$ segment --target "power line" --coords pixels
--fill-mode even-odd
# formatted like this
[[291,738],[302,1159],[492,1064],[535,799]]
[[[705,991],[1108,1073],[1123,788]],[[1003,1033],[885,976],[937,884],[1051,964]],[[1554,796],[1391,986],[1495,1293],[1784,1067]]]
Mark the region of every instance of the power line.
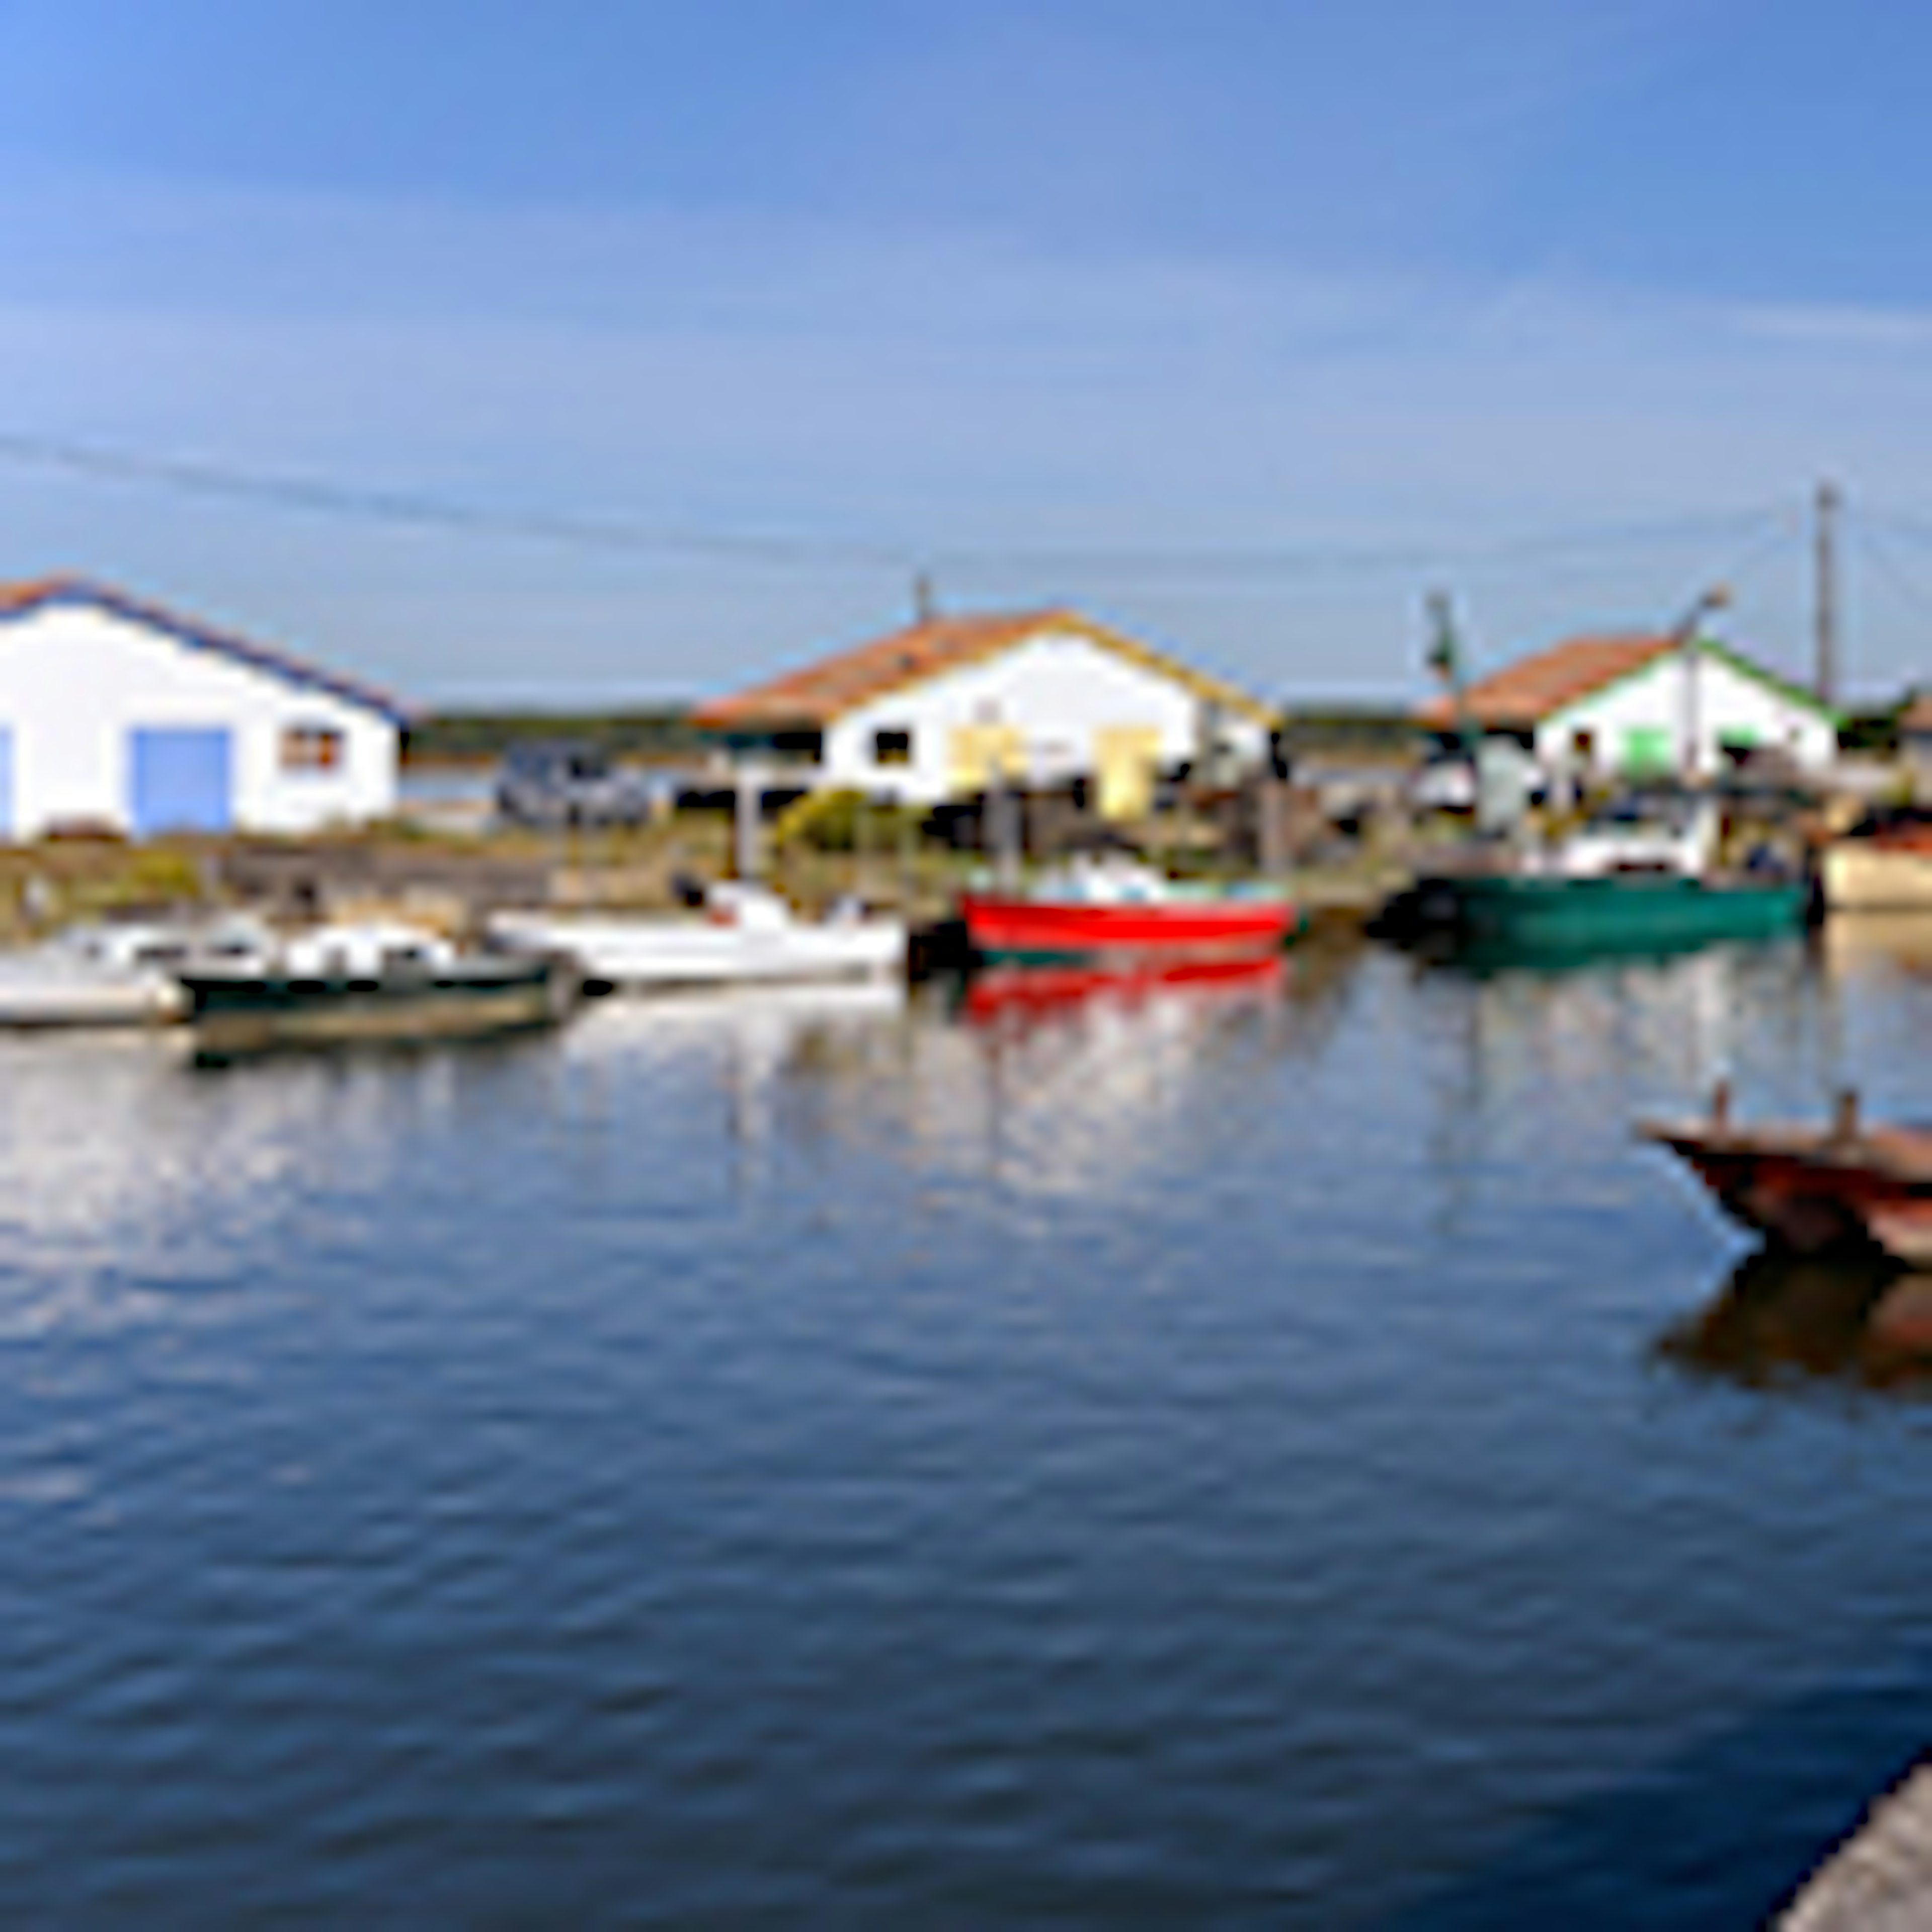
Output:
[[1893,536],[1918,543],[1932,542],[1932,518],[1912,511],[1871,505],[1861,497],[1858,505],[1858,521],[1866,526],[1882,529]]
[[1390,545],[1295,544],[1180,551],[1145,548],[1034,548],[941,549],[923,554],[934,568],[976,574],[1022,570],[1071,575],[1084,574],[1118,578],[1219,579],[1426,573],[1447,569],[1506,570],[1558,559],[1676,542],[1706,542],[1721,535],[1745,535],[1754,548],[1760,544],[1772,519],[1785,512],[1762,507],[1637,524],[1613,524],[1546,531],[1508,539]]
[[862,568],[909,575],[923,570],[968,575],[1024,574],[1173,581],[1410,574],[1460,569],[1504,570],[1535,561],[1738,535],[1756,549],[1790,508],[1784,503],[1686,513],[1665,518],[1552,529],[1500,540],[1374,545],[1306,544],[1190,550],[1114,546],[925,546],[883,538],[846,538],[641,524],[568,512],[505,511],[437,494],[335,480],[0,430],[0,461],[196,496],[393,526],[550,542],[611,553],[678,556],[791,569]]
[[857,563],[897,570],[909,567],[913,554],[902,548],[754,533],[648,526],[561,513],[503,512],[433,494],[248,470],[196,459],[154,455],[0,432],[0,460],[63,470],[105,480],[150,485],[190,495],[244,501],[296,511],[349,517],[363,521],[442,529],[467,534],[520,537],[609,550],[702,555],[726,560],[786,566]]
[[1888,538],[1862,522],[1852,526],[1856,553],[1862,561],[1876,566],[1876,573],[1906,604],[1932,614],[1932,591],[1900,562],[1893,551]]

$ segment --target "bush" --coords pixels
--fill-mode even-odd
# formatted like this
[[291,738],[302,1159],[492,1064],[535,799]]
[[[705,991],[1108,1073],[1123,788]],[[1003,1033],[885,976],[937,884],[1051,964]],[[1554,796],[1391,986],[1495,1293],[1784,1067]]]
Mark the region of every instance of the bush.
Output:
[[875,802],[856,790],[847,788],[805,794],[784,809],[772,826],[771,839],[775,849],[800,847],[819,853],[850,854],[863,847],[873,850],[888,850],[910,831],[916,836],[922,815],[901,806]]

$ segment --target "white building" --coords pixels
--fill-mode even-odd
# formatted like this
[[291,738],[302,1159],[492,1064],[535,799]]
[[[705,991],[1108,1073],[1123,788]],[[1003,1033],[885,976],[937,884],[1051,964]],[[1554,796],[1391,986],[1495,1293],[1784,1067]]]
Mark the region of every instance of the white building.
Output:
[[0,590],[0,839],[26,840],[61,825],[107,825],[139,836],[176,830],[298,832],[382,816],[394,809],[402,712],[392,699],[348,680],[82,581],[56,580]]
[[[1658,776],[1685,770],[1687,744],[1691,748],[1690,769],[1708,776],[1752,752],[1775,750],[1802,770],[1825,770],[1836,758],[1838,716],[1827,705],[1730,648],[1704,638],[1688,650],[1671,637],[1622,636],[1577,638],[1514,664],[1468,687],[1462,700],[1468,718],[1486,733],[1509,734],[1528,746],[1546,769],[1596,778]],[[1445,731],[1454,724],[1450,700],[1440,697],[1421,708],[1424,721]]]
[[1052,610],[1017,615],[939,616],[698,710],[696,722],[744,745],[764,746],[806,761],[814,788],[851,789],[922,806],[977,794],[995,779],[1036,787],[1090,780],[1098,810],[1108,817],[1130,819],[1145,812],[1154,776],[1184,764],[1251,765],[1266,758],[1274,716],[1267,706],[1239,689],[1071,612]]

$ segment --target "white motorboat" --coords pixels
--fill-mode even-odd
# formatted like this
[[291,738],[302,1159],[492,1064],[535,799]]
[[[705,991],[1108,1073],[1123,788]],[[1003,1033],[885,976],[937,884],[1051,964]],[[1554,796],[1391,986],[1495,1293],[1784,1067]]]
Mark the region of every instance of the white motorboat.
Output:
[[693,986],[878,978],[904,971],[908,934],[904,921],[842,905],[818,921],[800,917],[785,899],[763,885],[742,880],[710,887],[701,915],[688,916],[502,913],[490,918],[484,931],[488,944],[499,950],[562,954],[575,961],[587,989],[642,990]]
[[238,916],[194,923],[170,922],[106,922],[70,928],[38,946],[0,953],[0,1028],[27,1028],[158,1025],[184,1018],[188,1002],[178,974],[199,965],[244,963],[257,957],[268,937],[260,922]]

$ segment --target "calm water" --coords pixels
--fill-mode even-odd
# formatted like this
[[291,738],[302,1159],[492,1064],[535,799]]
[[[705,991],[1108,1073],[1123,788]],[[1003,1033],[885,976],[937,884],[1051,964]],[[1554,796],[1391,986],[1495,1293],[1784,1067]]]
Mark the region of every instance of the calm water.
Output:
[[0,1043],[0,1894],[8,1923],[38,1924],[1732,1926],[1754,1924],[1927,1740],[1932,1680],[1924,1491],[1932,1406],[1857,1372],[1855,1339],[1788,1364],[1762,1354],[1786,1284],[1738,1267],[1742,1250],[1628,1124],[1731,1072],[1742,1108],[1814,1108],[1846,1074],[1885,1112],[1926,1111],[1932,935],[1922,962],[1877,946],[1820,962],[1792,947],[1548,978],[1427,974],[1389,955],[1295,958],[1285,978],[1122,1002],[973,1010],[872,998],[597,1007],[562,1036],[481,1051],[193,1071],[168,1042]]

